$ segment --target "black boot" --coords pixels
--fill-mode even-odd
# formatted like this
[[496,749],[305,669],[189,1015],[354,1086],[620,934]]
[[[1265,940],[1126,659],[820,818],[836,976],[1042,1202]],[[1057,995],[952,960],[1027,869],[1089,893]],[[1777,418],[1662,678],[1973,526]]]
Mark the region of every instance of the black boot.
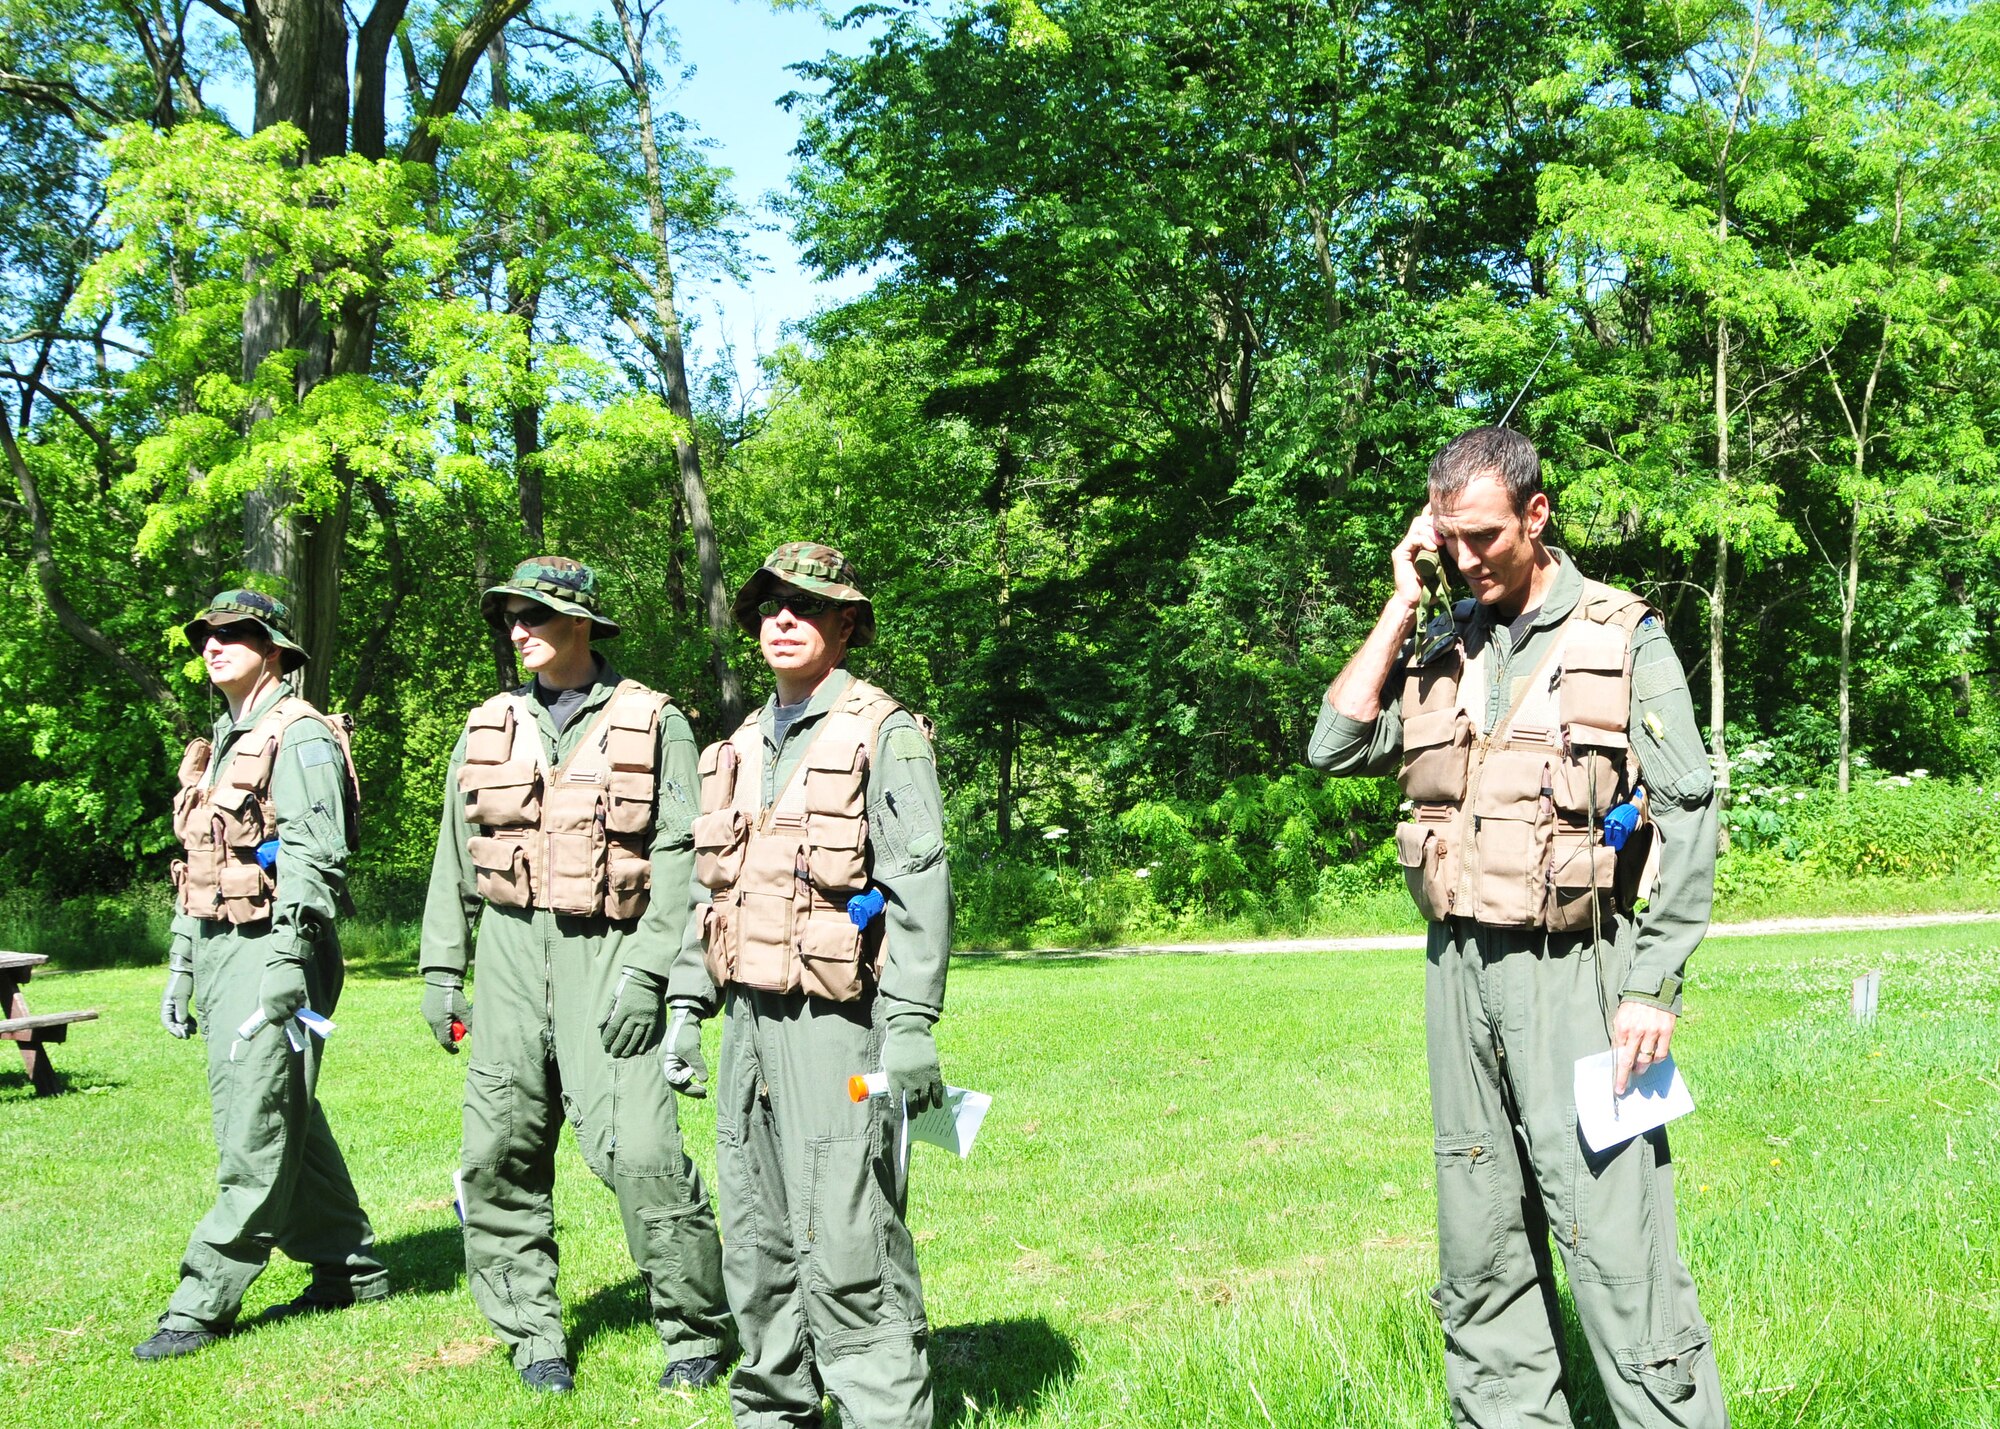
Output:
[[668,1365],[658,1384],[661,1389],[681,1388],[700,1389],[713,1385],[722,1375],[722,1361],[716,1356],[701,1356],[676,1361]]
[[561,1359],[550,1358],[534,1362],[519,1371],[521,1379],[530,1388],[539,1391],[553,1393],[568,1393],[574,1389],[574,1378],[567,1364]]
[[162,1328],[133,1349],[134,1359],[144,1362],[164,1360],[193,1354],[219,1339],[220,1335],[207,1330],[183,1330]]

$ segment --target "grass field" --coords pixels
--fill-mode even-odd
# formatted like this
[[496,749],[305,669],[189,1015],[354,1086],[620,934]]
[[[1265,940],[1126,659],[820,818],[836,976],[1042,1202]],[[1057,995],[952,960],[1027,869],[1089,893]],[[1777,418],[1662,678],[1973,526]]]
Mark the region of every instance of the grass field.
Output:
[[[919,1147],[912,1207],[934,1325],[940,1423],[959,1425],[1443,1426],[1441,1338],[1423,1297],[1435,1274],[1430,1141],[1421,1052],[1421,958],[1409,952],[1248,958],[961,959],[939,1037],[949,1078],[997,1095],[980,1147],[966,1164]],[[192,1359],[149,1368],[128,1358],[170,1291],[185,1236],[208,1202],[213,1167],[200,1047],[169,1040],[156,1024],[157,972],[119,969],[36,979],[37,1006],[103,1009],[58,1055],[71,1093],[37,1102],[7,1055],[0,1083],[0,1394],[8,1425],[530,1425],[557,1424],[726,1425],[726,1395],[667,1396],[612,1202],[566,1146],[557,1200],[579,1394],[554,1404],[523,1391],[465,1291],[450,1193],[463,1062],[440,1054],[416,1014],[419,983],[365,959],[348,986],[322,1092],[402,1293],[340,1316],[246,1330]],[[1683,1232],[1739,1426],[2000,1426],[2000,933],[1976,927],[1712,943],[1696,960],[1677,1049],[1701,1109],[1675,1132]],[[1883,969],[1881,1018],[1859,1030],[1845,1011],[1850,979]],[[253,1289],[246,1317],[302,1288],[304,1271],[280,1260]],[[697,1105],[683,1119],[698,1159],[713,1166],[713,1116]],[[1609,1426],[1601,1397],[1585,1383],[1578,1422]]]

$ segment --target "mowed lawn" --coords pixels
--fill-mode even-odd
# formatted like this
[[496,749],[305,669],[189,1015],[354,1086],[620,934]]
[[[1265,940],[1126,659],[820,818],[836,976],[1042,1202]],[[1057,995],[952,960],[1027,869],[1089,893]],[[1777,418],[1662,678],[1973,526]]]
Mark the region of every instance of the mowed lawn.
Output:
[[[929,1294],[940,1423],[963,1425],[1443,1426],[1441,1335],[1425,1301],[1436,1254],[1417,953],[959,961],[940,1038],[948,1078],[995,1094],[994,1110],[970,1162],[917,1147],[912,1212]],[[213,1171],[201,1049],[160,1032],[153,970],[39,977],[29,990],[41,1009],[95,1005],[106,1014],[57,1053],[73,1090],[34,1101],[8,1049],[0,1078],[0,1418],[10,1425],[284,1425],[727,1424],[725,1394],[663,1395],[654,1387],[661,1365],[609,1198],[566,1144],[557,1188],[563,1276],[580,1389],[560,1404],[524,1392],[466,1293],[451,1195],[463,1061],[442,1055],[416,1014],[420,984],[397,969],[359,967],[349,984],[321,1090],[400,1290],[390,1301],[314,1321],[257,1328],[254,1313],[302,1288],[305,1271],[280,1259],[253,1289],[243,1331],[191,1360],[141,1367],[128,1357],[171,1291],[184,1238],[208,1202]],[[1716,942],[1698,956],[1677,1049],[1700,1108],[1674,1131],[1684,1248],[1701,1287],[1739,1426],[2000,1425],[2000,937],[1991,927]],[[1864,1030],[1847,1016],[1849,980],[1882,969],[1881,1018]],[[713,1165],[713,1115],[685,1102],[684,1132],[705,1170]],[[1609,1425],[1600,1396],[1582,1388],[1579,1422]]]

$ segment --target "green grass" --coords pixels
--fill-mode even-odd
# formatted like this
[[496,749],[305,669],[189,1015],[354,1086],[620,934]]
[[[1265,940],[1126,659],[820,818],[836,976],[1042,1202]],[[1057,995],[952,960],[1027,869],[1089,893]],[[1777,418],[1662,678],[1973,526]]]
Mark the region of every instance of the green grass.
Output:
[[[963,1425],[1444,1426],[1440,1335],[1425,1303],[1435,1251],[1417,954],[1365,953],[1246,957],[959,961],[940,1040],[951,1079],[996,1093],[996,1109],[970,1162],[918,1149],[912,1213],[935,1326],[941,1423]],[[463,1062],[443,1057],[416,1016],[417,982],[369,974],[369,958],[345,998],[322,1092],[402,1293],[336,1317],[246,1331],[190,1360],[142,1368],[128,1358],[171,1289],[184,1237],[206,1204],[213,1170],[200,1047],[172,1042],[156,1026],[157,974],[122,969],[37,978],[37,1006],[103,1008],[58,1054],[72,1091],[37,1102],[15,1070],[0,1071],[0,1397],[12,1425],[535,1425],[577,1422],[723,1426],[723,1392],[666,1400],[612,1201],[565,1146],[557,1202],[580,1393],[566,1406],[529,1398],[465,1293],[450,1195]],[[1934,928],[1879,934],[1745,940],[1708,946],[1696,961],[1678,1050],[1701,1109],[1675,1132],[1683,1231],[1739,1426],[2000,1426],[2000,940],[1991,928]],[[1845,1014],[1850,978],[1883,969],[1881,1018],[1859,1030]],[[305,1272],[281,1261],[252,1290],[250,1313],[300,1290]],[[712,1165],[713,1116],[698,1105],[684,1119],[697,1158]],[[1579,1422],[1609,1429],[1600,1395],[1584,1390]]]

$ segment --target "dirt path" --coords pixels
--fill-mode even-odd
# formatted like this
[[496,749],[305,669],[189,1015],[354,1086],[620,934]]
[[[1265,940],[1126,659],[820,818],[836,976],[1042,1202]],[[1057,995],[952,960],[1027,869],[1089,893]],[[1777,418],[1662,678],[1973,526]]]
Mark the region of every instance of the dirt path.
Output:
[[[1125,957],[1170,954],[1249,955],[1381,950],[1421,950],[1427,945],[1424,935],[1383,935],[1368,937],[1253,940],[1175,944],[1134,944],[1108,948],[1053,948],[1029,950],[963,950],[954,956],[978,959],[1057,959]],[[1712,925],[1707,936],[1709,940],[1794,934],[1889,931],[1925,926],[2000,923],[2000,912],[1944,912],[1901,915],[1881,915],[1840,918],[1781,918]]]

